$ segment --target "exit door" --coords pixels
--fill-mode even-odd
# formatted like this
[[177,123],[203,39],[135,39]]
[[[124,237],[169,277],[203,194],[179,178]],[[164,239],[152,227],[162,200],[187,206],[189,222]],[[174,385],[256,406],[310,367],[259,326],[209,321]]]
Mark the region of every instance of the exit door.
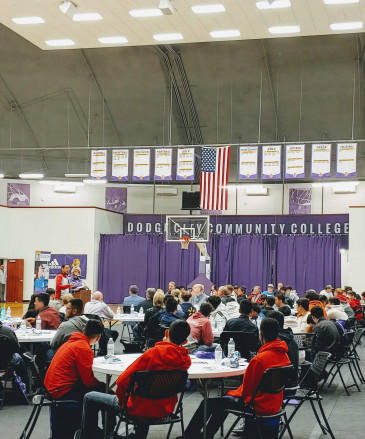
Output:
[[6,295],[6,302],[23,302],[23,286],[24,264],[24,259],[7,259],[7,272]]

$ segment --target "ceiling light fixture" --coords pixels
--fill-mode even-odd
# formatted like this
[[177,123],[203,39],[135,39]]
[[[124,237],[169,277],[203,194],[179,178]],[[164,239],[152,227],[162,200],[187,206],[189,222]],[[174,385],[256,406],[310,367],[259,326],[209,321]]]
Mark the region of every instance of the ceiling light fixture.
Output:
[[20,175],[19,173],[19,178],[24,179],[42,179],[44,176],[44,174],[40,173],[21,173]]
[[153,8],[149,9],[141,9],[133,10],[129,11],[129,13],[132,17],[137,18],[149,17],[162,16],[163,14],[163,12],[158,8]]
[[352,4],[359,3],[359,0],[323,0],[326,5],[333,5],[348,4]]
[[160,0],[159,5],[159,7],[158,7],[164,15],[170,15],[174,14],[174,8],[172,4],[171,0]]
[[282,34],[299,33],[300,31],[300,27],[297,25],[294,25],[290,26],[275,26],[271,27],[268,29],[271,34]]
[[122,36],[115,36],[113,37],[102,37],[98,38],[98,41],[103,44],[118,44],[127,43],[128,41],[128,39],[126,37]]
[[200,5],[192,6],[191,8],[194,13],[199,14],[217,13],[226,11],[225,6],[222,4],[210,4],[206,5]]
[[45,20],[40,17],[36,16],[32,16],[34,17],[22,17],[12,18],[12,21],[17,24],[40,24],[45,23]]
[[183,35],[180,33],[168,33],[164,34],[157,34],[153,35],[153,38],[157,41],[170,41],[181,40],[183,39]]
[[87,173],[66,173],[65,176],[67,178],[85,178],[89,177],[89,174]]
[[242,36],[239,30],[235,30],[233,29],[231,30],[224,30],[214,31],[210,32],[210,36],[213,38],[229,38]]
[[261,10],[270,9],[274,9],[287,8],[291,7],[291,3],[290,0],[277,0],[273,2],[271,0],[271,2],[267,0],[265,1],[260,1],[256,2],[256,7]]
[[86,179],[82,181],[86,184],[105,184],[108,182],[105,180],[90,179]]
[[103,20],[103,18],[99,13],[91,12],[93,13],[79,13],[75,14],[72,16],[72,20],[76,22],[98,21]]
[[73,40],[69,39],[57,39],[55,40],[46,40],[45,42],[48,46],[55,47],[67,46],[71,46],[75,45],[75,42]]
[[342,23],[334,23],[330,24],[331,31],[332,30],[334,31],[339,30],[355,30],[362,29],[363,27],[363,22],[344,22]]
[[4,178],[4,174],[2,173],[0,173],[0,178]]
[[75,13],[76,13],[77,7],[73,2],[69,1],[64,1],[59,7],[59,8],[63,14],[67,15],[72,18]]

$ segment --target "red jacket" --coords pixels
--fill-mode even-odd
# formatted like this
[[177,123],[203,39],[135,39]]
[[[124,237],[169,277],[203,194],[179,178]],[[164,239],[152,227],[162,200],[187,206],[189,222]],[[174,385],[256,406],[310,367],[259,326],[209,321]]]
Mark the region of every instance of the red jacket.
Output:
[[[149,370],[188,370],[191,364],[191,362],[187,349],[170,342],[157,342],[155,347],[151,348],[143,354],[120,375],[117,381],[117,385],[116,394],[120,403],[123,404],[125,399],[128,385],[132,374],[138,371]],[[174,410],[177,400],[177,396],[160,400],[149,400],[149,399],[131,396],[128,402],[128,414],[143,418],[164,418],[171,414]]]
[[361,321],[363,318],[363,309],[361,303],[359,299],[353,299],[349,302],[351,307],[355,313],[357,321]]
[[255,303],[259,305],[261,302],[261,298],[262,294],[261,293],[256,295],[254,294],[250,294],[252,295],[248,296],[247,300],[252,301],[250,302]]
[[337,296],[336,296],[340,301],[341,302],[345,302],[350,303],[350,302],[346,295],[344,294],[337,294]]
[[[240,397],[244,396],[245,403],[248,403],[256,390],[265,370],[269,368],[276,367],[287,366],[291,364],[287,354],[288,348],[285,342],[278,339],[267,343],[259,349],[258,353],[250,362],[244,375],[243,383],[238,389],[229,391],[226,394],[236,397]],[[274,414],[278,412],[282,405],[283,399],[283,392],[274,395],[258,392],[254,402],[255,412],[258,414]]]
[[[61,290],[68,289],[70,288],[70,283],[66,274],[63,274],[62,272],[57,274],[56,279],[55,299],[56,300],[60,300],[61,298]],[[62,282],[65,277],[68,281],[67,284],[62,284]]]
[[89,341],[88,337],[80,333],[74,333],[67,342],[58,349],[48,369],[44,382],[45,386],[53,397],[57,399],[69,392],[75,383],[79,381],[89,388],[95,386],[100,382],[93,376],[92,368],[94,356]]
[[[54,308],[49,307],[45,307],[42,311],[40,311],[38,315],[41,317],[41,329],[56,330],[60,325],[60,319],[58,310]],[[36,319],[32,325],[34,327],[36,327],[36,321],[38,316],[37,315]]]
[[190,338],[195,339],[199,344],[203,344],[208,346],[212,345],[214,337],[213,338],[212,326],[210,320],[198,311],[186,320],[190,327]]

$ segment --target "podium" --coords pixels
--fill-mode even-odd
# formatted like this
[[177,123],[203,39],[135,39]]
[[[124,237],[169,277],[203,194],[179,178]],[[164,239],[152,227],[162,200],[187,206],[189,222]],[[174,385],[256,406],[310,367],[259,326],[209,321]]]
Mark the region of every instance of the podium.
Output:
[[91,290],[86,288],[83,288],[77,292],[73,293],[73,298],[81,299],[83,303],[83,308],[87,302],[91,301]]

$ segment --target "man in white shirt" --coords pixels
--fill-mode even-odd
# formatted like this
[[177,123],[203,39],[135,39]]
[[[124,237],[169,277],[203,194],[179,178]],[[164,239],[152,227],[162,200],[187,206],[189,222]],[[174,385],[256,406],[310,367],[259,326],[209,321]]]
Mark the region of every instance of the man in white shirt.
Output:
[[1,265],[0,266],[0,302],[5,302],[5,293],[6,277],[5,268],[3,264]]
[[310,314],[309,309],[309,300],[306,298],[301,298],[296,302],[297,306],[297,310],[298,314],[297,315],[297,324],[303,331],[308,329],[310,327],[307,323],[307,319]]
[[99,290],[93,293],[91,301],[86,303],[84,309],[84,314],[94,314],[99,316],[103,321],[107,320],[111,320],[114,316],[113,312],[109,306],[103,302],[103,295]]
[[324,295],[329,299],[334,296],[332,292],[333,288],[331,285],[327,285],[324,290],[323,289],[320,293],[320,295]]

